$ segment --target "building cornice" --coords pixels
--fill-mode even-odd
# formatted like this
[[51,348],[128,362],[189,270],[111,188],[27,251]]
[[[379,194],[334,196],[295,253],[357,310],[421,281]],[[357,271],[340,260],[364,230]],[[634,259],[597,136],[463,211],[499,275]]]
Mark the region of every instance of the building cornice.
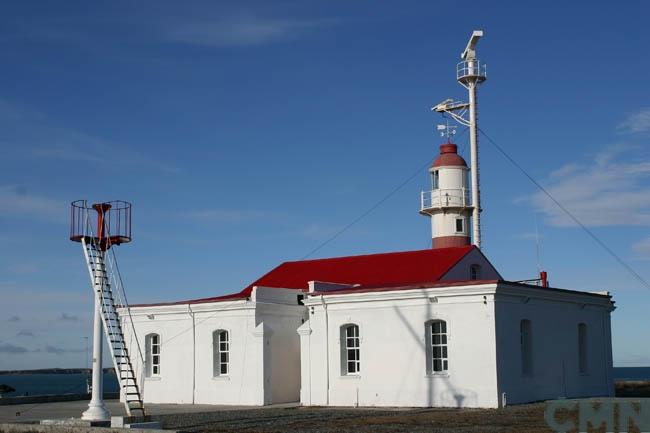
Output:
[[586,292],[528,286],[499,281],[495,283],[460,285],[455,286],[405,289],[353,293],[349,292],[338,294],[332,293],[307,296],[303,304],[309,307],[322,305],[321,296],[327,305],[362,302],[397,301],[425,299],[463,297],[495,295],[495,302],[499,302],[501,296],[513,297],[518,298],[522,303],[533,299],[596,306],[613,310],[613,304],[609,296],[602,295]]
[[[236,300],[232,301],[222,301],[209,303],[193,304],[158,305],[150,306],[146,306],[130,307],[130,314],[133,316],[145,316],[153,314],[180,314],[225,311],[250,310],[255,310],[255,303],[245,300]],[[125,308],[120,308],[121,313]]]
[[[447,297],[476,296],[494,294],[497,287],[497,283],[486,283],[488,284],[440,287],[409,289],[402,289],[391,291],[380,291],[366,292],[338,294],[331,293],[324,296],[325,303],[329,305],[331,304],[357,302],[387,301],[402,300],[425,299]],[[316,295],[305,298],[304,305],[309,306],[321,305],[321,295]]]

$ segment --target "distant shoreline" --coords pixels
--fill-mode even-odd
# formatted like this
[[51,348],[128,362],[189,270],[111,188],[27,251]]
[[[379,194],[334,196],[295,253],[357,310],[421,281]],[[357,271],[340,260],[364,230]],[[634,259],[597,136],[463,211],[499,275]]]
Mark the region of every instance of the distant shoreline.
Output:
[[[0,375],[19,375],[42,374],[81,374],[90,372],[91,370],[87,368],[49,368],[47,369],[18,370],[6,370],[0,371]],[[114,368],[103,368],[104,373],[114,373]]]

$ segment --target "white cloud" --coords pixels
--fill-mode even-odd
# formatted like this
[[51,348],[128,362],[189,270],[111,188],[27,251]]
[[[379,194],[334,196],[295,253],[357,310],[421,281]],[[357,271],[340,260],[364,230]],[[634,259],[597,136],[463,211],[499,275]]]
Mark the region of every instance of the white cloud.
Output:
[[[563,166],[551,173],[545,188],[586,226],[617,226],[650,225],[650,161],[646,158],[633,160],[627,147],[616,145],[608,148],[596,155],[592,161],[581,165],[573,164]],[[560,227],[575,226],[574,222],[551,201],[541,190],[526,199],[541,213],[545,216],[549,224]],[[627,150],[627,160],[621,161],[622,150]]]
[[48,344],[45,348],[45,352],[58,355],[65,353],[66,351],[65,349],[49,345]]
[[638,258],[645,259],[650,259],[650,237],[648,237],[639,241],[632,245],[632,249],[638,256]]
[[541,233],[529,232],[522,232],[515,236],[516,239],[525,240],[540,240],[544,237]]
[[619,354],[614,353],[614,367],[631,367],[635,366],[644,367],[650,364],[650,356],[643,354],[617,353]]
[[60,223],[67,221],[68,215],[68,203],[64,201],[36,195],[29,194],[27,190],[19,186],[8,185],[6,186],[0,186],[0,215],[9,216],[23,216],[37,220]]
[[23,337],[35,337],[35,335],[32,331],[26,330],[20,330],[16,335],[16,336]]
[[31,263],[17,263],[15,264],[11,264],[6,268],[11,272],[17,274],[31,274],[39,272],[40,268],[37,264]]
[[75,322],[79,321],[79,318],[78,317],[74,315],[70,315],[65,313],[62,313],[58,318],[57,320],[64,321]]
[[102,162],[105,166],[118,167],[142,167],[172,174],[180,171],[178,167],[156,159],[148,155],[142,154],[123,145],[70,128],[53,125],[46,115],[17,106],[6,101],[0,100],[0,145],[14,152],[26,149],[29,157],[36,158],[44,158],[65,161],[95,163]]
[[180,172],[179,168],[144,155],[106,140],[101,139],[76,131],[68,129],[55,128],[46,144],[35,144],[31,149],[31,154],[36,157],[47,158],[61,160],[95,163],[101,163],[107,166],[132,166],[145,167],[173,174]]
[[626,133],[641,133],[650,131],[650,108],[642,108],[637,112],[631,114],[618,125],[618,129]]
[[[80,349],[69,349],[50,345],[46,345],[43,351],[50,354],[61,355],[65,353],[78,353],[83,352],[86,350]],[[40,352],[40,350],[35,350],[35,352]]]
[[0,344],[0,353],[11,354],[21,354],[25,353],[29,351],[26,347],[18,346],[8,343],[5,344]]
[[299,230],[299,235],[308,239],[319,240],[331,237],[340,231],[341,227],[337,226],[333,226],[316,223],[311,224],[307,225]]
[[220,47],[229,46],[241,46],[266,44],[293,38],[310,29],[327,25],[328,22],[312,20],[264,18],[248,15],[241,15],[209,21],[187,23],[169,30],[167,36],[169,40],[188,44]]

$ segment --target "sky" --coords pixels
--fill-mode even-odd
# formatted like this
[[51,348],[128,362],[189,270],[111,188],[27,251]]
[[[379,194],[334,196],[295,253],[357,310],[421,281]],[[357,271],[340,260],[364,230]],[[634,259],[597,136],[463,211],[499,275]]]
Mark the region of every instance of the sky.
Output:
[[[443,120],[429,108],[447,98],[466,99],[466,92],[455,80],[456,63],[473,29],[484,29],[477,56],[487,64],[488,79],[479,90],[479,126],[646,281],[650,280],[650,95],[647,35],[641,32],[650,7],[639,1],[374,2],[358,1],[120,2],[1,2],[0,7],[0,360],[0,369],[85,366],[85,338],[91,334],[92,294],[80,244],[68,241],[70,202],[79,198],[94,202],[121,199],[133,202],[133,242],[116,250],[131,303],[181,300],[236,292],[283,261],[301,259],[379,203],[375,209],[309,257],[325,257],[429,248],[431,232],[428,219],[418,214],[420,191],[428,185],[425,165],[435,157],[441,140],[434,127]],[[541,265],[553,286],[581,290],[610,290],[618,307],[611,315],[615,366],[650,366],[650,291],[577,227],[484,138],[480,137],[483,251],[507,280],[535,278]],[[467,133],[460,129],[456,141],[468,160]]]

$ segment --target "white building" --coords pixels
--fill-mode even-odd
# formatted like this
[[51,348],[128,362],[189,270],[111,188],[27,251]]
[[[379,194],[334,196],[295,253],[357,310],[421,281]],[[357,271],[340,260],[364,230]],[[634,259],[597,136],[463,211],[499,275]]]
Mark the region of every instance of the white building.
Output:
[[562,397],[613,396],[609,324],[610,300],[607,296],[530,286],[496,280],[428,284],[386,289],[382,287],[313,292],[309,294],[305,303],[310,309],[310,320],[299,329],[301,337],[301,401],[303,405],[379,406],[499,407],[504,404],[520,403]]
[[610,313],[615,308],[608,293],[592,293],[546,287],[505,281],[476,246],[470,245],[470,207],[467,190],[467,167],[453,144],[441,145],[441,153],[431,169],[432,189],[421,196],[421,213],[432,217],[433,249],[291,262],[283,263],[237,294],[164,304],[139,305],[130,308],[139,344],[146,349],[145,364],[135,368],[144,378],[144,402],[255,405],[300,401],[303,405],[491,407],[562,397],[613,396]]

